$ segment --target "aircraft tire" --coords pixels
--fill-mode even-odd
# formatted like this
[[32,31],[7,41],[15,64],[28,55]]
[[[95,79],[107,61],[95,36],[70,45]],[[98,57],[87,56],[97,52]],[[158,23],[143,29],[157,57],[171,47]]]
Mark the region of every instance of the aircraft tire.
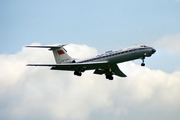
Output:
[[113,80],[113,77],[110,77],[109,80]]
[[145,63],[142,63],[141,66],[145,66]]
[[82,74],[82,73],[78,71],[74,71],[74,75],[81,76]]
[[113,80],[113,76],[109,75],[106,75],[106,79]]
[[83,74],[80,72],[79,71],[78,76],[81,76]]

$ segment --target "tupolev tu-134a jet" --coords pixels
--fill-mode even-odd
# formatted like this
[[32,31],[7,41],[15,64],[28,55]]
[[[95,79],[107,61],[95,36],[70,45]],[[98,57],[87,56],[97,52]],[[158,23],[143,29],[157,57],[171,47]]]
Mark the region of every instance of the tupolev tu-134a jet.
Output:
[[66,45],[59,45],[57,46],[27,46],[25,47],[42,48],[49,48],[53,53],[55,58],[56,64],[27,64],[27,66],[47,66],[51,67],[51,70],[57,70],[74,71],[74,75],[81,76],[82,74],[82,72],[84,72],[87,70],[95,70],[94,73],[94,74],[98,74],[100,75],[105,74],[106,79],[113,80],[113,75],[116,75],[120,77],[126,77],[126,75],[121,71],[117,65],[117,63],[120,63],[129,61],[137,59],[142,59],[142,63],[141,66],[145,66],[145,65],[144,61],[145,57],[149,57],[157,51],[152,47],[151,47],[144,45],[139,45],[123,49],[116,51],[108,51],[105,53],[97,56],[93,58],[79,61],[77,61],[69,56],[67,53],[67,52],[64,47]]

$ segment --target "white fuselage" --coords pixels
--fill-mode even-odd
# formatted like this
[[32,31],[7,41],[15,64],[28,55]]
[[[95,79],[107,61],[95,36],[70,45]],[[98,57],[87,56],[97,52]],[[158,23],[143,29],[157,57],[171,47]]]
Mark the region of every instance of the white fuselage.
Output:
[[123,49],[116,51],[109,51],[104,54],[98,55],[96,57],[89,59],[77,62],[80,63],[93,62],[104,61],[108,61],[110,63],[119,63],[132,60],[139,59],[145,57],[150,57],[156,50],[154,48],[143,45],[139,46],[137,46]]

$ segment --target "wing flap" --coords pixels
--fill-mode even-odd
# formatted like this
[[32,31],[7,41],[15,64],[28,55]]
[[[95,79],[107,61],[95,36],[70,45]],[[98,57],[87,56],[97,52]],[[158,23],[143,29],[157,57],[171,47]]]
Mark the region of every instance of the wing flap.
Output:
[[98,75],[107,74],[109,71],[110,68],[112,72],[115,76],[116,75],[122,77],[127,77],[119,68],[117,65],[118,64],[112,64],[108,65],[104,70],[104,68],[100,69],[100,68],[95,70],[94,73],[95,74],[100,74]]
[[94,72],[94,74],[99,74],[100,75],[105,74],[105,70],[103,69],[96,69]]
[[114,74],[121,77],[127,77],[119,68],[117,65],[118,64],[115,64],[111,65],[111,66]]

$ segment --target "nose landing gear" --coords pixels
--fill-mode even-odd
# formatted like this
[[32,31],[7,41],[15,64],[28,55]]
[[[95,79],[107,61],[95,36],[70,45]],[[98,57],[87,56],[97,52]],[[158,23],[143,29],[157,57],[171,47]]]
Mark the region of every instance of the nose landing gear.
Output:
[[140,65],[144,67],[145,65],[145,63],[140,63],[142,64]]
[[143,56],[141,66],[145,66],[144,59],[146,58],[144,57]]

